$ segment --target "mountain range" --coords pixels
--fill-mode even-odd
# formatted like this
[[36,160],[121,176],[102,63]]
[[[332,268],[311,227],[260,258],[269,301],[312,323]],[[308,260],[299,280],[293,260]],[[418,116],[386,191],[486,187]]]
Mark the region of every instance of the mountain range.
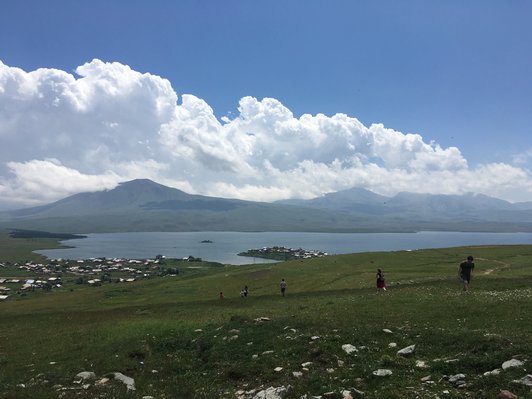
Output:
[[144,231],[267,231],[374,232],[378,231],[397,232],[428,230],[467,231],[532,231],[532,202],[514,203],[479,194],[453,195],[440,195],[400,193],[392,197],[383,196],[361,188],[355,188],[327,194],[310,200],[285,200],[272,203],[258,202],[193,195],[143,178],[122,183],[113,189],[96,192],[79,193],[47,205],[10,211],[0,212],[0,227],[8,229],[26,229],[68,233],[82,233]]

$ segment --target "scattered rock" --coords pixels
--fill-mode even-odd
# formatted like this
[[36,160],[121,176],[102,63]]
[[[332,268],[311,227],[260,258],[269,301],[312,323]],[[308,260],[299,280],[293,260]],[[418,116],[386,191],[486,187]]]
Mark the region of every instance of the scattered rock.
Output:
[[259,355],[257,354],[253,354],[252,357],[252,359],[258,359]]
[[267,350],[269,351],[265,351],[261,354],[263,355],[267,355],[272,354],[275,352],[272,350]]
[[274,371],[279,372],[283,370],[283,367],[276,367],[274,370]]
[[354,399],[350,391],[346,390],[345,389],[342,393],[342,398],[345,399]]
[[520,367],[524,365],[524,362],[521,361],[516,359],[512,359],[507,361],[502,364],[502,369],[505,370],[509,368],[516,367]]
[[136,390],[135,385],[134,379],[123,374],[119,372],[114,372],[113,375],[114,379],[118,380],[125,384],[127,388],[128,391],[132,390],[132,391]]
[[414,353],[416,345],[411,345],[409,346],[404,348],[398,351],[397,354],[403,356],[408,356]]
[[234,335],[230,337],[227,339],[228,342],[233,341],[237,339],[238,339],[239,336],[238,335]]
[[333,368],[328,368],[326,369],[327,373],[331,374],[335,372],[335,369]]
[[237,329],[233,329],[231,330],[227,333],[234,334],[238,334],[240,331]]
[[266,322],[271,320],[270,318],[266,317],[258,317],[260,318],[256,318],[255,321],[256,322]]
[[517,383],[531,387],[532,387],[532,374],[529,374],[518,380],[514,380],[511,382]]
[[501,390],[497,397],[499,399],[518,399],[518,396],[517,396],[511,392],[506,390]]
[[417,368],[424,369],[429,368],[429,366],[425,361],[421,360],[416,360],[415,367]]
[[88,380],[92,380],[96,379],[96,374],[93,372],[88,371],[84,371],[79,373],[75,376],[78,378],[80,378],[84,381]]
[[358,349],[354,346],[350,344],[344,344],[343,346],[342,344],[342,349],[348,354],[355,352],[358,352]]
[[431,376],[430,375],[428,376],[422,377],[421,380],[422,382],[426,382],[431,380]]
[[279,387],[270,387],[264,390],[259,391],[253,398],[254,399],[284,399],[287,395],[289,391],[290,387],[290,386],[286,387],[283,386]]
[[372,374],[376,376],[382,377],[392,375],[393,373],[391,370],[387,369],[379,369],[372,372]]
[[495,369],[494,370],[483,373],[483,376],[486,376],[499,375],[501,371],[501,369],[497,369],[499,368]]
[[389,343],[388,346],[389,348],[393,348],[397,347],[397,343],[393,342]]
[[393,334],[393,332],[391,331],[392,330],[386,329],[381,330],[385,333],[389,334]]
[[302,363],[301,366],[305,368],[310,366],[314,363],[310,362],[304,362],[306,363]]
[[352,399],[360,397],[362,397],[366,394],[362,391],[358,390],[354,388],[349,388],[349,390],[346,390],[342,391],[342,398],[345,399]]
[[335,396],[335,392],[331,391],[325,393],[322,395],[326,398],[333,398]]
[[196,329],[195,332],[203,332],[203,330],[201,329]]
[[296,378],[301,378],[303,375],[303,373],[298,371],[296,371],[291,374]]
[[312,336],[310,339],[314,341],[315,340],[317,340],[321,338],[318,336]]
[[109,383],[109,378],[104,378],[100,379],[100,380],[96,382],[96,385],[105,385],[108,381]]
[[465,381],[464,380],[466,377],[466,375],[460,373],[460,374],[453,375],[449,377],[448,382],[458,387],[465,385]]

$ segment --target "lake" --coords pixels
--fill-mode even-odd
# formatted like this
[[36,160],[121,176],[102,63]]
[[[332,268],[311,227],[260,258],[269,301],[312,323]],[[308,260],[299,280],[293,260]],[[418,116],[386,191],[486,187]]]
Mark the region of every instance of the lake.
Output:
[[[66,248],[34,251],[51,259],[61,258],[66,259],[87,259],[97,257],[139,259],[153,258],[159,254],[172,258],[181,258],[189,256],[199,257],[204,260],[236,265],[256,263],[268,263],[273,261],[257,258],[241,257],[236,254],[249,249],[276,246],[314,250],[319,250],[332,254],[423,249],[478,245],[532,244],[532,233],[488,233],[466,232],[428,232],[406,233],[312,233],[290,232],[134,232],[118,233],[88,234],[85,239],[65,240],[60,243],[73,248]],[[208,239],[213,243],[201,243]]]

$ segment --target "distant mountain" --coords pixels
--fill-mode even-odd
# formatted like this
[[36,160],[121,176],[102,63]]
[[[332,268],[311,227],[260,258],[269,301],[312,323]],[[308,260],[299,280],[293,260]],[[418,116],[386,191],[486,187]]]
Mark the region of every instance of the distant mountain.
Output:
[[292,200],[267,203],[193,195],[144,179],[139,179],[123,183],[111,190],[77,194],[47,205],[0,213],[0,228],[39,230],[66,233],[137,231],[333,231],[341,232],[443,230],[480,231],[532,231],[532,203],[515,204],[483,195],[470,194],[459,196],[400,193],[393,197],[382,196],[364,189],[354,188],[333,193],[309,200]]

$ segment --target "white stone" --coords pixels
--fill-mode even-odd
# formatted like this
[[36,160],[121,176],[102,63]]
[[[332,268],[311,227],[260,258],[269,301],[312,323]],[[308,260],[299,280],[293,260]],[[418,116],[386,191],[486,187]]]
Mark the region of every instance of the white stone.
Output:
[[445,363],[452,363],[459,362],[459,359],[448,359],[450,360],[445,360]]
[[532,374],[529,374],[518,380],[513,380],[514,383],[516,383],[532,387]]
[[483,373],[483,377],[484,376],[499,375],[501,371],[501,369],[494,369],[494,370]]
[[126,385],[128,391],[131,390],[133,391],[136,390],[135,385],[134,379],[123,374],[119,372],[116,372],[112,375],[114,375],[114,379],[118,380],[122,382]]
[[293,372],[292,375],[296,378],[300,378],[304,375],[303,374],[302,372],[295,371],[297,372]]
[[343,350],[348,354],[355,352],[358,352],[358,349],[354,346],[350,344],[346,344],[342,345],[342,350]]
[[381,377],[388,376],[393,374],[391,370],[387,369],[380,369],[373,371],[373,375]]
[[394,333],[389,329],[383,329],[382,331],[385,333],[390,334]]
[[411,345],[402,349],[397,352],[398,355],[407,356],[413,354],[415,350],[416,345]]
[[83,380],[89,380],[96,379],[96,375],[94,372],[84,371],[79,373],[75,376],[78,378],[80,378]]
[[286,398],[287,395],[289,390],[289,387],[286,388],[283,386],[279,387],[270,387],[264,390],[259,391],[253,398],[254,399],[282,399]]
[[502,364],[502,369],[505,370],[509,368],[516,367],[520,367],[524,365],[524,362],[521,361],[516,359],[512,359],[507,361]]
[[326,369],[327,373],[331,374],[335,372],[335,369],[333,368],[328,368]]
[[388,347],[393,348],[397,347],[397,343],[393,342],[392,342],[388,344]]
[[455,384],[456,384],[463,380],[466,376],[465,375],[460,373],[449,377],[449,382]]
[[418,368],[425,369],[430,367],[428,365],[425,361],[421,360],[416,360],[416,361],[415,365],[417,369]]
[[304,362],[306,363],[302,363],[301,366],[304,367],[308,367],[312,365],[312,362]]
[[317,336],[313,336],[312,335],[311,340],[317,340],[321,337]]
[[283,370],[283,368],[281,367],[276,367],[274,370],[274,371],[279,372]]
[[348,390],[344,390],[343,392],[342,390],[342,398],[345,399],[353,399],[353,397],[351,393],[352,392]]

